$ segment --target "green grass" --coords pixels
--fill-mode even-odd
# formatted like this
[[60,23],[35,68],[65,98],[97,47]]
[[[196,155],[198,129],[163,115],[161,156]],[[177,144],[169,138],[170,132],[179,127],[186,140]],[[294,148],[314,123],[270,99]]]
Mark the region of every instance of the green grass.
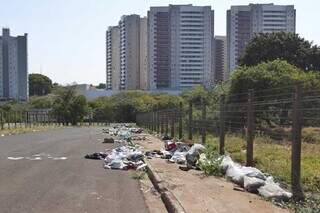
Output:
[[[299,213],[307,213],[320,212],[320,143],[308,143],[302,143],[301,170],[301,181],[306,197],[305,201],[296,203],[295,201],[278,203],[277,201],[275,204],[281,207],[290,208]],[[284,142],[281,144],[270,139],[271,138],[260,137],[256,137],[254,143],[254,158],[255,166],[261,170],[272,175],[283,183],[290,185],[291,175],[291,147],[289,142]],[[227,135],[225,144],[226,152],[229,153],[233,160],[243,164],[246,162],[246,142],[241,136],[231,135]],[[207,143],[218,148],[218,138],[212,136],[208,136]]]

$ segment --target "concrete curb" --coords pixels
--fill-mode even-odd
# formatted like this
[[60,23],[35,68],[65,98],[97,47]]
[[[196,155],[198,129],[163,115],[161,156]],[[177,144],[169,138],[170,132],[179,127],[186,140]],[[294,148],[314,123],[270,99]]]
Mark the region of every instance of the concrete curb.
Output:
[[157,191],[160,193],[161,197],[162,200],[166,208],[169,213],[186,213],[185,209],[182,206],[178,200],[174,195],[173,193],[168,190],[164,183],[165,183],[158,175],[153,168],[150,163],[146,158],[145,160],[146,165],[147,163],[147,173],[149,178]]

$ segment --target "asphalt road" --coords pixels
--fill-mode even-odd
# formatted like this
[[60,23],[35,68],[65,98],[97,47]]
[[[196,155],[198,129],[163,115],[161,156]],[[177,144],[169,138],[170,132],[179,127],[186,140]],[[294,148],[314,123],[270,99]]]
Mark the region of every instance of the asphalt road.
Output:
[[[123,171],[105,170],[102,166],[102,161],[90,160],[84,159],[84,155],[90,153],[98,151],[102,151],[107,148],[112,148],[112,144],[101,144],[104,137],[99,128],[68,128],[66,129],[58,129],[45,132],[31,133],[20,135],[4,137],[0,137],[0,212],[3,213],[45,213],[57,212],[61,213],[68,212],[86,213],[97,212],[110,212],[114,213],[121,212],[139,213],[148,212],[142,193],[140,190],[139,182],[129,177],[128,172]],[[17,161],[17,157],[25,157]]]

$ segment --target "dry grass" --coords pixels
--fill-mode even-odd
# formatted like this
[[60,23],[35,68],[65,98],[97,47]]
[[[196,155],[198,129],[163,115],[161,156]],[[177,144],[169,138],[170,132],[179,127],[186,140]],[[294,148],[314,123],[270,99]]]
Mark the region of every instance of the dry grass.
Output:
[[[287,143],[280,144],[278,143],[273,143],[269,138],[259,137],[255,139],[254,152],[254,156],[255,166],[265,172],[271,174],[287,184],[290,184],[291,174],[291,146]],[[302,169],[302,184],[305,191],[316,192],[320,192],[320,144],[302,143],[302,159],[301,163]],[[246,160],[246,143],[244,139],[237,136],[227,135],[226,140],[226,150],[236,162],[244,164]],[[208,138],[208,142],[218,146],[218,139],[212,136]]]

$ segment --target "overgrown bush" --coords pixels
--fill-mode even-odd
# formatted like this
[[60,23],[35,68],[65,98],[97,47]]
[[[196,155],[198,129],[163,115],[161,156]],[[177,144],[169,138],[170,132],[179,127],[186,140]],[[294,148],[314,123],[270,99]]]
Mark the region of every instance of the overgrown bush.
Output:
[[220,165],[222,160],[222,156],[220,156],[216,145],[215,147],[213,144],[209,144],[207,145],[204,153],[205,157],[204,159],[199,158],[198,164],[199,168],[207,175],[222,176],[223,174],[223,170]]

